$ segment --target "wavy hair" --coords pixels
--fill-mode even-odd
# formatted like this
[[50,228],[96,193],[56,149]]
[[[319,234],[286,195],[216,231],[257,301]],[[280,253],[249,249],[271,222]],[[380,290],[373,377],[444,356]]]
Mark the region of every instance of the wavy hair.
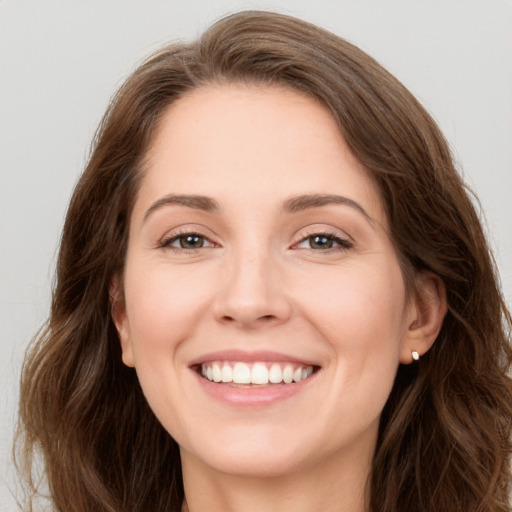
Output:
[[367,54],[346,41],[309,23],[275,13],[252,11],[231,15],[217,22],[194,43],[168,45],[141,64],[115,95],[97,131],[88,165],[75,188],[63,230],[50,318],[27,352],[22,376],[17,464],[27,478],[29,511],[38,492],[32,460],[41,453],[54,510],[69,512],[143,512],[181,509],[183,490],[178,446],[155,418],[144,397],[134,371],[122,364],[119,342],[110,314],[109,283],[123,269],[131,210],[137,194],[145,155],[165,108],[191,90],[214,83],[239,82],[285,86],[318,99],[330,109],[347,144],[380,189],[406,284],[411,290],[413,273],[427,269],[441,278],[446,286],[448,311],[436,343],[417,365],[399,367],[392,392],[381,416],[380,431],[369,482],[369,509],[375,512],[509,512],[512,405],[510,327],[512,321],[501,294],[496,269],[471,196],[454,167],[449,148],[436,124],[409,91]]

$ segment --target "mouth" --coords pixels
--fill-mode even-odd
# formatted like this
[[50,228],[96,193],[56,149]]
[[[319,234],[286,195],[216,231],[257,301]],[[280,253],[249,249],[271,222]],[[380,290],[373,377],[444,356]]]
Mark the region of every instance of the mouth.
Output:
[[292,385],[308,379],[320,368],[316,366],[289,362],[274,362],[262,361],[258,362],[226,361],[217,360],[195,365],[194,370],[203,378],[213,383],[227,385],[237,387],[247,387],[251,388],[288,385]]
[[304,390],[311,388],[322,368],[316,361],[299,358],[294,355],[265,350],[251,351],[232,349],[228,349],[203,355],[189,362],[189,366],[202,390],[213,399],[231,408],[240,408],[244,411],[269,407],[295,396],[308,396]]

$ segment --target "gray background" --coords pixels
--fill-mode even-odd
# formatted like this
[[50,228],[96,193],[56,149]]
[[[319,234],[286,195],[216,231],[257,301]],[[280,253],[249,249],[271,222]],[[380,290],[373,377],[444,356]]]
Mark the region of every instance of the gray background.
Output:
[[223,1],[191,0],[184,2],[148,0],[76,0],[46,1],[0,0],[0,390],[0,512],[15,510],[16,479],[10,460],[10,446],[15,418],[18,378],[24,349],[47,315],[54,266],[60,231],[71,190],[86,160],[90,140],[111,95],[140,59],[170,40],[193,38],[221,15],[245,8],[265,8],[293,14],[323,26],[359,45],[380,61],[414,93],[437,120],[449,140],[460,169],[481,200],[491,241],[495,251],[509,305],[512,297],[512,0],[432,0],[427,3],[407,0]]

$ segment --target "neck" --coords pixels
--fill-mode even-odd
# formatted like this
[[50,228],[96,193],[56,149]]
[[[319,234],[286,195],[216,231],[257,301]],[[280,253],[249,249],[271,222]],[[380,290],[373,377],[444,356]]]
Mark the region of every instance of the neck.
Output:
[[294,510],[294,512],[311,512],[321,510],[325,512],[366,512],[366,484],[370,470],[373,451],[365,457],[359,458],[334,456],[329,460],[323,459],[321,463],[283,475],[259,477],[240,475],[232,475],[215,471],[205,465],[191,454],[182,452],[183,473],[186,500],[182,512],[202,512],[206,510],[210,512],[260,512],[266,508],[275,512]]

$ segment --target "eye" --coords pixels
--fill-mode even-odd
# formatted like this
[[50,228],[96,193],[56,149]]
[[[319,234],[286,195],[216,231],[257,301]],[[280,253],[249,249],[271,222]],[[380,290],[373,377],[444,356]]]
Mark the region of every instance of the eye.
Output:
[[315,233],[304,238],[295,246],[298,248],[325,251],[332,249],[341,249],[339,250],[350,249],[354,245],[349,241],[331,233]]
[[180,249],[187,250],[191,250],[198,249],[206,247],[211,247],[214,245],[212,242],[202,235],[197,233],[181,233],[165,239],[160,245],[160,247],[165,248]]

